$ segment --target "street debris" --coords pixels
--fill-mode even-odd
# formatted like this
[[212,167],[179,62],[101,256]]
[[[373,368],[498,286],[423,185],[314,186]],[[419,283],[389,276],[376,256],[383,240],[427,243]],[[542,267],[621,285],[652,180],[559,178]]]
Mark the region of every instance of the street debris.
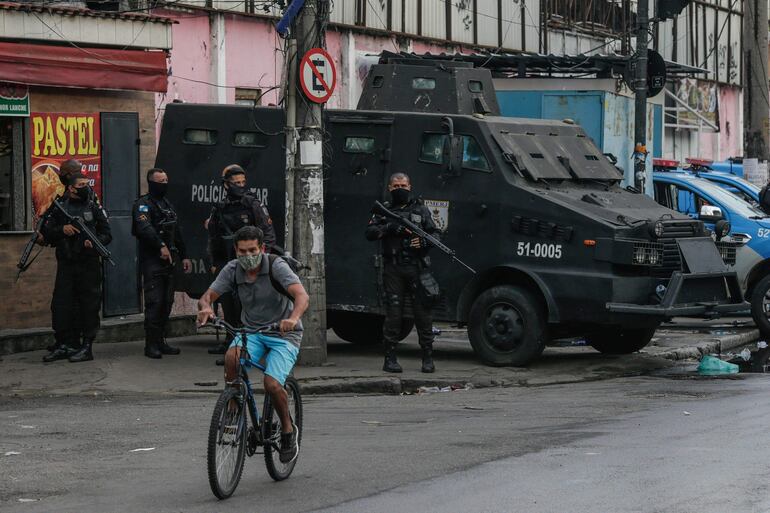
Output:
[[33,429],[37,426],[31,425],[21,425],[20,427],[23,429]]
[[691,414],[691,413],[687,411],[683,411],[683,415],[688,416],[692,415]]
[[484,408],[472,406],[464,406],[464,409],[471,410],[477,410],[481,411],[485,409]]
[[4,456],[10,456],[19,455],[22,453],[15,451],[9,451],[5,453]]
[[218,382],[216,381],[206,381],[204,382],[195,382],[194,385],[197,386],[206,387],[210,387],[217,386]]
[[25,503],[37,502],[41,499],[25,498],[20,498],[19,497],[18,502]]
[[768,360],[770,357],[770,350],[764,340],[757,343],[757,348],[754,352],[748,348],[744,348],[737,356],[727,361],[739,367],[740,372],[764,373],[768,371]]
[[128,452],[136,453],[134,452],[146,452],[155,450],[155,447],[150,447],[146,448],[140,448],[134,449]]
[[361,423],[368,425],[382,425],[383,423],[379,421],[361,421]]
[[454,384],[447,386],[443,387],[433,386],[422,386],[418,388],[417,392],[418,394],[435,393],[461,391],[469,390],[473,388],[472,382],[463,384]]
[[701,360],[697,370],[700,375],[710,376],[736,374],[740,371],[738,365],[733,364],[712,356],[706,355]]

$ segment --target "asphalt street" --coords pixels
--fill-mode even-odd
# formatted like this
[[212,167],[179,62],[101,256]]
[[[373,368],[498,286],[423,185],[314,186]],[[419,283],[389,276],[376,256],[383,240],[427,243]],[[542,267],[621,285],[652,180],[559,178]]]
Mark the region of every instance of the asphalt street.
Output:
[[306,423],[298,466],[289,480],[276,484],[268,478],[261,455],[248,459],[240,486],[232,498],[219,503],[210,492],[206,476],[205,439],[215,396],[211,394],[94,395],[90,397],[7,397],[0,399],[0,510],[11,512],[168,512],[254,511],[267,512],[500,512],[770,512],[766,480],[770,464],[765,424],[770,415],[770,375],[740,375],[732,379],[698,379],[684,366],[664,374],[564,385],[483,389],[419,395],[305,397]]

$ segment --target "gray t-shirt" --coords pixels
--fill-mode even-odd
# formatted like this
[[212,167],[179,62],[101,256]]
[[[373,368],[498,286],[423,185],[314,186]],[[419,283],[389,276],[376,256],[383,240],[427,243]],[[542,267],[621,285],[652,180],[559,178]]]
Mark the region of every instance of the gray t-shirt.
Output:
[[[238,295],[242,306],[241,323],[250,328],[261,329],[267,327],[291,316],[293,309],[293,302],[288,298],[276,290],[270,280],[269,272],[270,260],[265,254],[255,282],[247,282],[247,275],[243,268],[239,265],[237,260],[232,260],[225,265],[209,288],[221,295],[231,293],[237,282]],[[290,285],[302,283],[298,277],[281,257],[274,260],[273,278],[287,290]],[[266,332],[267,335],[285,339],[300,348],[303,332],[301,320],[296,326],[295,331],[282,334],[278,332]]]

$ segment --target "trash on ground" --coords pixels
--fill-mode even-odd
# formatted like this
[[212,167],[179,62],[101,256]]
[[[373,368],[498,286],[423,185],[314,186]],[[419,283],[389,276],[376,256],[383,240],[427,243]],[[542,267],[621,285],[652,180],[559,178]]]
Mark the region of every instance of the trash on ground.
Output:
[[751,351],[747,348],[744,348],[739,355],[739,357],[728,360],[728,362],[733,364],[738,365],[740,372],[764,373],[768,371],[768,360],[770,357],[770,350],[765,342],[765,347],[760,347],[755,351]]
[[745,361],[749,361],[751,357],[751,352],[748,348],[744,348],[740,353],[739,356]]
[[19,497],[18,502],[25,503],[37,502],[41,499],[25,498],[20,498]]
[[683,415],[688,416],[692,415],[691,414],[691,413],[687,411],[683,411]]
[[5,453],[4,456],[8,456],[19,455],[22,453],[15,451],[9,451]]
[[151,451],[155,450],[155,447],[149,447],[145,448],[139,448],[128,451],[133,453],[136,452],[144,452]]
[[462,390],[469,390],[473,388],[473,385],[470,383],[463,384],[453,384],[449,386],[442,387],[434,386],[422,386],[418,388],[417,393],[420,394],[430,393],[449,392],[457,391]]
[[434,327],[432,327],[432,332],[434,336],[440,336],[442,332],[441,329]]
[[204,382],[195,382],[194,385],[197,386],[206,387],[210,387],[217,386],[218,382],[216,381],[206,381]]
[[700,375],[710,376],[735,374],[739,372],[739,368],[738,365],[726,362],[718,358],[706,354],[701,360],[697,370]]
[[484,408],[472,406],[464,406],[464,409],[471,410],[484,410]]
[[361,421],[361,423],[368,425],[381,425],[384,423],[380,421],[367,421]]
[[768,347],[768,345],[766,341],[761,341],[757,342],[757,348],[760,349],[764,349]]

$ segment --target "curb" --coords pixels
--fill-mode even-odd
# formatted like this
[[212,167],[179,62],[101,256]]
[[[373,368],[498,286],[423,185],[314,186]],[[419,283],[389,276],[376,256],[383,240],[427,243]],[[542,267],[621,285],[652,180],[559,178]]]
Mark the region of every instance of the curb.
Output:
[[[53,330],[49,328],[37,328],[39,329],[9,330],[10,333],[0,335],[0,355],[11,354],[30,351],[41,350],[54,343]],[[144,339],[144,332],[143,319],[130,320],[118,319],[114,320],[108,319],[102,323],[97,335],[97,344],[108,343],[126,342]],[[194,316],[176,316],[169,319],[169,337],[179,337],[195,335],[197,333],[194,321]]]
[[754,342],[760,339],[760,331],[755,329],[747,332],[712,340],[698,346],[694,346],[678,348],[657,354],[656,356],[675,361],[689,359],[700,359],[702,356],[710,354],[720,354],[724,351]]

